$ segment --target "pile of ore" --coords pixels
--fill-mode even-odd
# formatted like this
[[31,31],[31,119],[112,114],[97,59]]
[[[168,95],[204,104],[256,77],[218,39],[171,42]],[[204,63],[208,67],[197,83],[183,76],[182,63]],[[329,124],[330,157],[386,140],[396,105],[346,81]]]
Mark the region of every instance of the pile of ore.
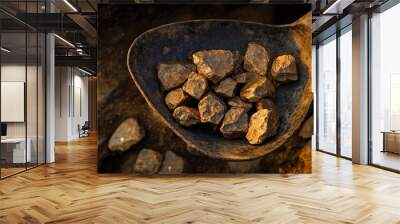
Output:
[[205,50],[194,52],[192,56],[192,63],[178,62],[158,64],[158,75],[163,90],[167,91],[165,103],[172,112],[173,116],[179,124],[185,127],[191,127],[195,125],[207,125],[221,132],[224,137],[230,139],[245,137],[250,144],[261,144],[268,138],[274,136],[277,132],[280,124],[278,110],[274,101],[276,90],[283,83],[297,80],[296,62],[293,55],[281,55],[273,58],[270,50],[259,44],[250,42],[243,57],[239,51],[221,50]]
[[[148,148],[142,148],[135,157],[135,161],[132,167],[132,172],[146,175],[159,173],[160,174],[178,174],[183,172],[185,166],[185,162],[183,158],[177,154],[171,151],[166,151],[164,155],[159,151]],[[144,128],[137,119],[130,117],[122,122],[116,129],[108,141],[108,149],[112,152],[125,152],[137,145],[145,138],[146,132]]]

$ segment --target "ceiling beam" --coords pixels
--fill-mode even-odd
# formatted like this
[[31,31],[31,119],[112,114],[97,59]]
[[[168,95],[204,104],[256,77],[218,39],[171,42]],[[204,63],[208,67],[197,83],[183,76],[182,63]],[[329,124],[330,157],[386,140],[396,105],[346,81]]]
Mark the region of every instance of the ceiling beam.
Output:
[[354,2],[356,1],[354,0],[338,0],[334,1],[324,9],[322,14],[329,15],[329,14],[332,15],[342,14],[345,9]]
[[97,37],[97,32],[96,28],[92,26],[86,18],[79,14],[68,14],[67,16],[78,25],[92,38],[96,39]]
[[52,32],[75,31],[79,31],[83,29],[72,20],[64,14],[58,13],[18,13],[16,16],[19,20],[43,32]]
[[313,22],[312,27],[312,31],[313,33],[317,32],[327,23],[333,18],[335,17],[333,16],[322,16],[318,17],[316,21]]
[[94,71],[96,71],[97,65],[97,59],[89,56],[55,56],[55,65],[58,66],[63,66],[82,67],[86,67]]

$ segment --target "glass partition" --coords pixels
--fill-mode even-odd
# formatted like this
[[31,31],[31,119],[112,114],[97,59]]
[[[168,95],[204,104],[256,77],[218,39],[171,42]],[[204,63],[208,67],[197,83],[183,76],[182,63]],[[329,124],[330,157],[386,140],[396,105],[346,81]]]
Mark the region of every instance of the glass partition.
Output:
[[46,43],[45,34],[41,33],[38,33],[38,62],[37,69],[38,67],[37,84],[37,103],[38,101],[37,110],[37,127],[38,131],[37,136],[37,161],[39,165],[45,163],[46,156],[45,153],[46,153],[45,148],[46,148],[45,141],[45,108],[46,90],[45,92],[46,87],[45,80],[46,82],[45,74],[46,56],[45,47]]
[[[316,93],[317,95],[317,86],[316,82],[317,78],[317,70],[316,72],[317,66],[317,49],[316,45],[313,45],[312,48],[312,90],[314,94],[313,97],[313,109],[314,113],[318,110],[316,105],[317,99]],[[317,121],[317,116],[314,114],[313,117],[313,126],[312,145],[312,150],[316,150],[317,147],[316,142],[316,133],[315,135],[317,128],[316,129]]]
[[351,25],[341,32],[340,41],[340,106],[340,155],[349,158],[353,157],[352,156],[352,38]]
[[336,78],[337,74],[336,67],[336,37],[335,35],[320,44],[318,48],[318,87],[318,103],[317,107],[318,123],[318,149],[327,152],[336,154],[336,105],[336,97],[337,93],[336,88]]
[[400,34],[399,30],[395,28],[400,20],[400,4],[399,4],[379,14],[375,14],[371,19],[371,70],[370,85],[371,89],[370,100],[370,123],[371,157],[372,164],[400,171],[400,101],[398,96],[400,95],[400,65],[398,57],[400,50],[400,43],[399,45]]
[[350,25],[337,32],[336,34],[318,44],[316,51],[316,87],[317,96],[316,111],[317,111],[316,126],[317,133],[316,144],[318,150],[330,153],[344,158],[351,159],[352,155],[352,26]]
[[[10,16],[0,12],[0,17],[3,18],[0,22],[0,45],[1,49],[0,66],[0,88],[1,92],[0,103],[1,138],[0,151],[0,178],[4,178],[37,166],[41,164],[45,163],[45,66],[46,55],[45,48],[46,43],[45,34],[26,24]],[[18,9],[22,12],[36,13],[43,11],[43,1],[32,1],[30,2],[22,1],[18,3]],[[0,7],[5,3],[1,2]],[[2,21],[7,21],[7,23],[2,23]]]
[[1,124],[2,126],[1,153],[2,162],[1,171],[2,178],[26,170],[26,163],[31,161],[31,152],[26,140],[27,129],[26,120],[26,93],[27,87],[26,83],[27,77],[27,68],[26,63],[27,59],[26,36],[26,32],[16,32],[4,33],[1,34],[1,45],[2,49],[1,64]]
[[26,83],[27,87],[26,109],[27,113],[27,150],[30,151],[30,159],[27,164],[27,168],[33,167],[37,165],[38,155],[37,151],[38,149],[38,143],[37,139],[38,129],[38,112],[38,106],[38,90],[37,86],[38,82],[38,50],[37,48],[38,36],[36,32],[27,32],[27,53],[28,51],[27,60],[27,79]]

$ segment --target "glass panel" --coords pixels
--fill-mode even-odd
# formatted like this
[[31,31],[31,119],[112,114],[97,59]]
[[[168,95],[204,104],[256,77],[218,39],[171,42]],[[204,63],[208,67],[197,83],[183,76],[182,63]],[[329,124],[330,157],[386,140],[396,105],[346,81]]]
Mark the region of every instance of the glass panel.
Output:
[[[27,90],[26,97],[27,125],[27,151],[31,150],[30,156],[30,160],[28,160],[27,167],[29,168],[33,167],[37,165],[38,155],[38,143],[37,139],[38,125],[38,110],[37,106],[38,102],[38,90],[37,86],[38,74],[38,36],[36,31],[28,29],[27,32],[27,78],[26,82]],[[37,1],[31,1],[27,3],[25,11],[28,13],[38,13],[38,5]],[[38,17],[31,18],[31,22],[36,23],[35,19],[33,19]]]
[[332,38],[319,46],[318,51],[318,95],[318,149],[332,153],[336,153],[336,73],[336,38],[334,35]]
[[27,142],[28,146],[27,149],[31,151],[27,166],[28,168],[33,167],[37,165],[38,156],[37,152],[38,148],[37,134],[38,130],[38,118],[37,120],[38,112],[37,102],[38,94],[37,82],[38,78],[38,55],[37,57],[38,51],[37,47],[38,43],[38,37],[36,32],[30,32],[26,34],[28,39],[27,54],[28,52],[27,59],[28,59],[27,64],[27,95],[26,101],[27,105],[26,109],[27,111]]
[[399,101],[400,89],[400,64],[398,58],[398,52],[400,52],[400,45],[398,41],[400,38],[400,32],[392,27],[397,27],[400,20],[400,4],[380,14],[374,15],[371,20],[372,32],[372,53],[371,57],[372,61],[371,88],[371,117],[372,163],[393,169],[400,170],[400,105]]
[[25,170],[26,160],[30,161],[30,155],[31,151],[26,151],[26,129],[25,108],[26,78],[27,71],[26,62],[26,33],[19,32],[21,33],[1,33],[1,41],[2,47],[1,54],[1,119],[2,125],[1,156],[1,169],[2,177],[8,176]]
[[[315,113],[317,107],[316,106],[316,62],[316,47],[314,44],[312,47],[312,90],[314,94],[313,99],[314,100],[313,109],[314,113]],[[315,150],[316,148],[316,136],[314,133],[312,136],[312,149]],[[314,118],[313,127],[314,132],[315,134],[316,126],[316,117],[314,114],[313,118]]]
[[39,40],[38,44],[38,164],[42,164],[45,163],[45,61],[46,57],[45,50],[45,35],[40,33],[38,36]]
[[352,158],[352,37],[351,26],[350,29],[345,33],[341,35],[340,40],[340,104],[340,111],[341,133],[340,139],[341,145],[340,147],[341,151],[341,155],[347,157]]
[[[1,70],[1,104],[2,140],[0,146],[0,177],[2,178],[16,173],[45,162],[45,66],[45,35],[40,33],[20,21],[10,18],[5,14],[0,12],[0,17],[7,21],[7,23],[0,23],[1,56],[0,60]],[[5,2],[1,1],[0,6],[8,9],[16,13],[43,13],[45,9],[45,0],[39,1],[11,1]],[[37,22],[32,20],[33,23]]]

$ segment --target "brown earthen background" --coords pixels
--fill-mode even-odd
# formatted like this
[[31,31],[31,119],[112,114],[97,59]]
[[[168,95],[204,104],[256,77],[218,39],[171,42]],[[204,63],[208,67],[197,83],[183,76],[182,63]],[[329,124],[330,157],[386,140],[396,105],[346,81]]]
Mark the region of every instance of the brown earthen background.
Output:
[[[137,155],[142,148],[151,148],[164,154],[168,150],[174,151],[185,159],[187,164],[184,173],[311,173],[311,145],[310,140],[302,139],[295,134],[283,147],[265,156],[252,161],[234,162],[213,159],[188,153],[185,143],[176,136],[161,120],[157,113],[149,107],[131,79],[130,75],[126,66],[126,57],[129,46],[138,35],[150,28],[168,23],[193,19],[214,18],[223,18],[236,19],[274,24],[286,24],[294,21],[310,10],[310,5],[298,5],[288,7],[264,5],[234,5],[228,6],[214,5],[100,5],[98,20],[99,37],[98,66],[98,166],[99,173],[132,173]],[[146,136],[140,143],[124,153],[113,153],[107,149],[107,142],[112,133],[120,123],[130,117],[136,117],[146,130]],[[312,106],[308,113],[307,117],[312,116]]]

